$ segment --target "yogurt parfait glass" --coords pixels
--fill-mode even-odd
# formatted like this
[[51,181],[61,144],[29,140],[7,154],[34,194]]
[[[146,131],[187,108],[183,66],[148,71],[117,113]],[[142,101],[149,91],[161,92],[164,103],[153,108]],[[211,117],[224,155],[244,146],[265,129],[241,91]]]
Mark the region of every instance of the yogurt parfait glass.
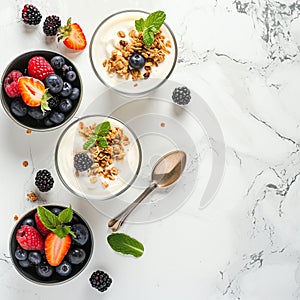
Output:
[[[124,95],[131,96],[136,96],[145,94],[159,87],[167,80],[174,70],[177,58],[177,45],[175,37],[169,26],[165,22],[160,28],[159,32],[155,35],[155,39],[151,46],[146,46],[143,40],[142,34],[137,31],[135,27],[135,20],[145,19],[149,16],[148,12],[137,10],[125,10],[113,14],[101,22],[96,29],[92,37],[89,51],[91,64],[96,75],[103,84]],[[141,54],[144,67],[134,67],[134,64],[130,64],[130,60],[133,55],[138,55],[138,60]]]

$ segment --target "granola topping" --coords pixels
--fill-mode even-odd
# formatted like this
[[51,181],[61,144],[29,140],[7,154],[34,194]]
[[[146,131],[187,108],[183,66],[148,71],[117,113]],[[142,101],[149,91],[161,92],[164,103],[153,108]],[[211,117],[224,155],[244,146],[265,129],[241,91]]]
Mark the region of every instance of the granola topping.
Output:
[[[141,79],[148,79],[151,75],[153,68],[158,67],[165,60],[166,56],[170,54],[170,50],[172,46],[171,41],[166,39],[161,30],[159,30],[155,37],[154,41],[151,46],[146,46],[143,40],[142,33],[132,29],[126,35],[123,31],[119,31],[116,36],[120,39],[112,51],[110,57],[104,60],[102,65],[110,75],[114,73],[127,80],[130,79],[134,81]],[[146,63],[142,69],[132,69],[129,65],[128,58],[134,53],[139,53],[146,59]]]
[[[107,148],[102,148],[97,141],[94,146],[89,149],[88,152],[93,162],[92,166],[90,168],[87,173],[91,184],[95,184],[99,182],[98,179],[101,178],[100,183],[106,189],[109,185],[108,181],[114,181],[117,177],[120,171],[114,166],[114,162],[121,161],[125,158],[126,154],[125,149],[130,143],[129,138],[124,134],[123,129],[117,126],[112,126],[112,124],[109,132],[105,136],[107,143]],[[97,124],[95,123],[87,127],[83,122],[80,122],[78,131],[79,135],[83,138],[83,142],[85,142],[94,134]]]

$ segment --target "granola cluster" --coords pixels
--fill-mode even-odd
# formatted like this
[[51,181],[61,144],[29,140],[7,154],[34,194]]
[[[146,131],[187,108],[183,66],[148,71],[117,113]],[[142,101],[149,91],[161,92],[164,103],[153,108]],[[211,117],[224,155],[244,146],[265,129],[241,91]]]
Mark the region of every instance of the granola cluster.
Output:
[[[108,146],[105,148],[100,147],[98,143],[89,149],[90,156],[94,163],[93,164],[88,172],[88,176],[90,177],[90,182],[94,184],[98,181],[99,176],[109,180],[115,180],[120,171],[117,168],[113,166],[114,161],[120,161],[124,159],[126,154],[124,147],[130,144],[129,138],[124,133],[122,128],[112,126],[108,133],[105,137],[107,141]],[[79,135],[83,137],[84,141],[87,141],[94,132],[97,125],[96,122],[89,126],[85,126],[83,122],[79,122]],[[106,188],[108,187],[107,181],[102,181],[102,185]]]
[[[170,54],[170,49],[172,46],[171,41],[166,39],[161,30],[155,35],[155,39],[151,46],[146,46],[143,40],[142,33],[137,31],[133,29],[128,34],[129,38],[130,39],[126,40],[126,35],[123,31],[119,31],[117,35],[120,39],[119,44],[115,46],[115,50],[112,51],[110,58],[103,61],[103,66],[107,71],[109,73],[115,73],[127,80],[130,78],[135,81],[139,79],[149,79],[153,67],[158,67],[165,59],[166,55]],[[142,55],[146,60],[143,70],[132,69],[129,67],[129,63],[128,58],[134,53],[138,53]]]

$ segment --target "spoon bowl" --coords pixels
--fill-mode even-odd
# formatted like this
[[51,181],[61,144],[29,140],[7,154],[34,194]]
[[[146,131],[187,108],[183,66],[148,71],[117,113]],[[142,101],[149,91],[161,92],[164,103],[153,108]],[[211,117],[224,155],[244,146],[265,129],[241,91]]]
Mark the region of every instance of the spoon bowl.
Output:
[[186,156],[185,152],[179,150],[175,150],[166,154],[157,161],[152,170],[151,178],[151,182],[149,186],[145,189],[143,193],[138,196],[133,202],[120,213],[108,222],[108,227],[110,227],[112,231],[116,231],[121,227],[125,220],[142,201],[153,191],[158,187],[163,188],[168,187],[175,183],[180,177],[185,167],[186,163]]

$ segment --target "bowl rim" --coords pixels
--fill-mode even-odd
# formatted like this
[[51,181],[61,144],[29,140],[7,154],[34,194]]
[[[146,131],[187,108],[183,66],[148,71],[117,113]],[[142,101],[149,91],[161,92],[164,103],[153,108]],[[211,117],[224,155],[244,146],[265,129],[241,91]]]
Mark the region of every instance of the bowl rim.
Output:
[[[18,226],[20,226],[20,222],[26,215],[31,213],[36,210],[37,210],[37,206],[25,212],[20,216],[19,217],[18,221],[16,222],[11,230],[9,237],[9,252],[11,256],[11,260],[13,265],[17,272],[19,274],[24,278],[29,281],[38,285],[47,286],[53,286],[63,284],[68,282],[75,278],[81,273],[82,273],[89,263],[93,255],[94,249],[94,241],[93,232],[91,227],[85,218],[72,207],[73,212],[74,212],[86,223],[83,225],[87,226],[88,229],[90,233],[90,239],[91,245],[90,254],[86,262],[82,268],[75,274],[72,276],[61,281],[49,283],[45,282],[39,282],[30,278],[28,278],[25,274],[20,271],[18,266],[15,264],[15,260],[13,258],[14,253],[12,253],[12,245],[13,233]],[[39,205],[45,207],[53,206],[62,208],[66,208],[69,207],[62,204],[52,203],[49,203],[45,204]]]
[[[35,50],[31,50],[23,53],[11,60],[2,73],[1,78],[1,85],[0,94],[1,102],[2,106],[6,113],[13,122],[22,127],[26,129],[29,129],[36,132],[48,132],[53,131],[63,126],[69,122],[74,117],[78,110],[81,104],[83,95],[83,89],[82,78],[77,66],[76,66],[74,62],[64,55],[60,53],[51,50],[41,49],[37,49]],[[15,118],[10,111],[5,102],[3,92],[3,85],[5,78],[4,78],[9,68],[11,68],[12,64],[18,60],[30,54],[34,54],[43,56],[43,54],[58,55],[69,61],[74,67],[76,71],[79,80],[80,86],[80,94],[77,105],[74,110],[69,116],[68,119],[63,121],[62,123],[55,126],[42,128],[37,128],[25,125]]]
[[[68,124],[68,125],[61,133],[57,141],[55,148],[54,155],[55,169],[58,176],[60,180],[63,184],[72,194],[89,201],[104,201],[112,199],[120,195],[130,188],[136,179],[140,171],[142,163],[142,149],[138,138],[133,130],[126,124],[121,120],[115,117],[109,115],[97,114],[90,114],[78,118],[74,121]],[[120,190],[116,193],[100,199],[92,199],[79,193],[74,190],[67,184],[62,175],[59,168],[57,159],[58,153],[59,148],[62,140],[68,130],[74,125],[85,119],[94,117],[99,117],[108,119],[112,119],[122,124],[126,128],[127,128],[134,138],[138,149],[139,158],[138,159],[138,165],[134,174],[129,183],[128,183]]]
[[133,93],[129,92],[123,92],[116,88],[119,85],[116,85],[116,87],[110,85],[101,77],[97,71],[97,69],[93,61],[92,50],[93,44],[97,33],[101,26],[110,19],[115,16],[123,13],[134,12],[147,14],[151,14],[150,12],[138,9],[126,9],[128,10],[123,10],[115,12],[111,14],[100,22],[97,26],[93,33],[90,41],[89,50],[89,56],[91,65],[94,72],[98,79],[107,87],[122,95],[127,96],[141,96],[151,92],[158,88],[166,82],[173,72],[174,68],[175,68],[178,57],[178,47],[174,32],[173,32],[169,26],[165,21],[164,24],[172,37],[174,44],[175,54],[173,63],[171,68],[166,77],[161,80],[160,82],[150,89],[142,92],[137,92]]

